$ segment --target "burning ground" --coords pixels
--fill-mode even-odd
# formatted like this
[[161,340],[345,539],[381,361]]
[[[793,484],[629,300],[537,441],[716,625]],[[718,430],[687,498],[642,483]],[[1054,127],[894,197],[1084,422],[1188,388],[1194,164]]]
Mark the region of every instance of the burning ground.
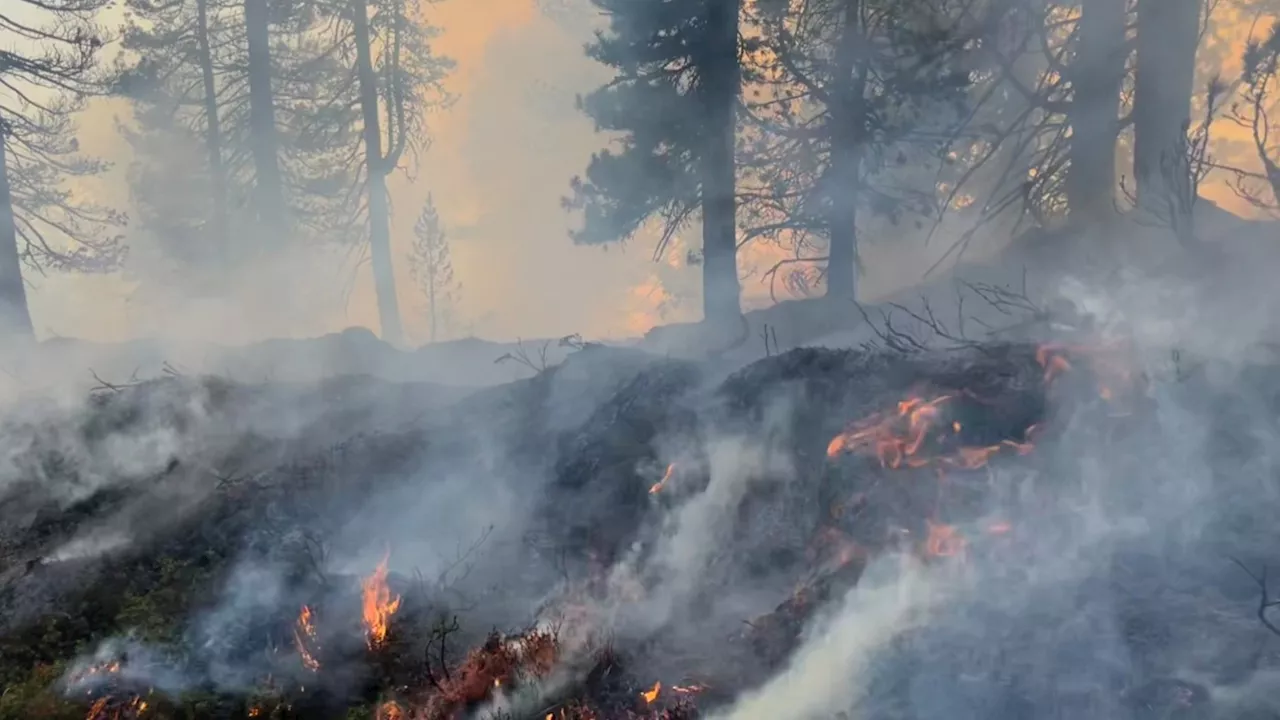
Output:
[[8,421],[0,503],[0,608],[0,718],[507,718],[536,720],[642,718],[1275,718],[1279,634],[1268,630],[1262,569],[1275,556],[1280,367],[1202,365],[1123,342],[1073,337],[1070,342],[973,346],[938,354],[801,349],[757,362],[726,378],[707,367],[592,346],[531,379],[454,398],[425,387],[359,379],[312,387],[253,386],[179,377],[101,391],[83,407],[28,408]]

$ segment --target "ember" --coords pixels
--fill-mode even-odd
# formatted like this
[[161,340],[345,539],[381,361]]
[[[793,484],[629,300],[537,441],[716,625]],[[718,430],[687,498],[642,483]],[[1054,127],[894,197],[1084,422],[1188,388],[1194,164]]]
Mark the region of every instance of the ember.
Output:
[[955,527],[928,521],[929,532],[925,545],[925,551],[927,555],[935,557],[952,557],[961,555],[966,550],[966,542],[964,538]]
[[664,474],[660,481],[654,484],[649,490],[649,494],[657,494],[663,489],[673,476],[675,468],[675,463],[668,465]]
[[379,706],[374,720],[406,720],[407,716],[399,704],[393,701],[387,701]]
[[140,697],[135,696],[124,702],[117,702],[113,697],[105,696],[98,699],[93,703],[85,717],[85,720],[132,720],[139,717],[148,707],[147,701]]

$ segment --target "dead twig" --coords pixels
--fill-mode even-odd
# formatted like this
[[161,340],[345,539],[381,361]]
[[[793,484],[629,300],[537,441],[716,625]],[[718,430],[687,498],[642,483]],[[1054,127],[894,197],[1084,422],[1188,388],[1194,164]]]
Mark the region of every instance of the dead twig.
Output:
[[518,339],[516,351],[506,353],[495,360],[494,364],[501,364],[505,362],[514,362],[530,369],[536,374],[540,374],[548,369],[549,365],[547,357],[549,348],[552,341],[546,341],[537,351],[536,356],[531,354],[524,344],[524,340]]
[[1246,573],[1259,587],[1260,595],[1256,613],[1258,619],[1265,627],[1275,635],[1280,636],[1280,628],[1271,622],[1267,615],[1269,609],[1280,606],[1280,599],[1272,599],[1269,590],[1267,576],[1268,570],[1267,566],[1263,565],[1261,574],[1256,574],[1235,557],[1229,558]]

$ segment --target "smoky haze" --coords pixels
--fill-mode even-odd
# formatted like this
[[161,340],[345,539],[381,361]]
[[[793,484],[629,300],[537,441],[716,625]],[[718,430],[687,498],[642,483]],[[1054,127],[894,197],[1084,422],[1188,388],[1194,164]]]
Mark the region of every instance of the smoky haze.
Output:
[[1275,602],[1265,569],[1275,558],[1280,446],[1275,221],[1280,215],[1275,83],[1280,82],[1280,6],[1261,0],[685,0],[126,0],[20,0],[22,14],[1,13],[0,88],[0,334],[0,718],[301,718],[581,720],[1264,718],[1277,715]]

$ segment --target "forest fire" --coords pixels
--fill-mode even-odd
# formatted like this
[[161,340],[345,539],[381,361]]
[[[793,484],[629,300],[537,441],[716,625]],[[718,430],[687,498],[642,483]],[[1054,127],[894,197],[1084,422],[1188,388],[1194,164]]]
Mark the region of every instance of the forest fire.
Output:
[[389,553],[378,565],[370,576],[362,581],[362,609],[368,644],[371,649],[375,650],[382,646],[388,636],[390,619],[399,609],[402,598],[393,595],[387,583]]

